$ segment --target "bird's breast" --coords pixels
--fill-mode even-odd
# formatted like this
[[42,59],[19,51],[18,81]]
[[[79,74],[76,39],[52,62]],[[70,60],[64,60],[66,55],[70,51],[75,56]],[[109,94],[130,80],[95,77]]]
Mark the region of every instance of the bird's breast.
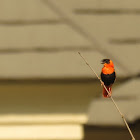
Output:
[[113,67],[103,67],[102,70],[103,74],[111,74],[115,71]]

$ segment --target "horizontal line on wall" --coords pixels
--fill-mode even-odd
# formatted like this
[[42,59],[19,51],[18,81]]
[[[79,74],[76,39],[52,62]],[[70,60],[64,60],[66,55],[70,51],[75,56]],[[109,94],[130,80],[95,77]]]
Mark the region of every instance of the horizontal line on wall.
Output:
[[0,20],[0,25],[7,26],[16,26],[31,25],[35,25],[50,24],[58,24],[63,23],[63,21],[58,19],[42,19],[38,20]]
[[[35,77],[29,78],[25,78],[21,77],[20,79],[20,77],[18,78],[14,77],[16,78],[2,78],[1,76],[0,80],[0,84],[40,84],[44,83],[57,84],[57,83],[61,84],[65,84],[80,83],[91,83],[96,82],[100,84],[98,79],[96,78],[91,78],[83,77],[77,78],[73,77],[57,78],[38,78],[40,77],[36,78]],[[125,82],[131,79],[131,77],[124,77],[120,79],[119,77],[117,80],[117,82]]]
[[57,84],[57,83],[62,84],[81,83],[87,83],[98,82],[98,80],[93,78],[0,78],[0,83],[3,84],[40,84],[44,83]]
[[140,38],[125,38],[119,39],[115,38],[117,39],[111,39],[110,38],[109,43],[114,44],[118,44],[122,45],[125,44],[123,45],[128,44],[140,44]]
[[13,48],[15,47],[4,49],[0,49],[0,54],[15,53],[28,53],[32,52],[43,53],[49,52],[50,53],[62,52],[67,51],[90,51],[95,50],[94,48],[86,46],[81,46],[83,47],[79,46],[75,46],[77,47],[73,46],[60,47],[56,46],[58,47],[53,46],[55,47],[51,46],[53,47],[34,47],[30,48],[24,47],[26,48],[20,48],[20,45],[19,48]]
[[84,9],[80,8],[82,9],[75,9],[74,12],[76,14],[88,14],[99,15],[103,15],[114,14],[112,15],[117,14],[140,14],[140,9],[86,9],[82,8]]

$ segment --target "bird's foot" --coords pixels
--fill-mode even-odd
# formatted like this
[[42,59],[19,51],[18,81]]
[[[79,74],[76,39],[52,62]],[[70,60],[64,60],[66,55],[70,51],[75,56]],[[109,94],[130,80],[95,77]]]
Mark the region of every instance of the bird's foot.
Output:
[[111,96],[110,92],[107,96],[109,99]]
[[109,92],[107,96],[108,96],[109,99],[111,96],[111,88],[109,88]]

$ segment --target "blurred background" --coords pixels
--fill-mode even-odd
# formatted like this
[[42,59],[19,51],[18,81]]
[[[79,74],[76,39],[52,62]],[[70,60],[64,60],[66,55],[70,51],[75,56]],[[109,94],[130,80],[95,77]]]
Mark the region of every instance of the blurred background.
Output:
[[0,140],[31,140],[35,139],[40,140],[107,140],[111,139],[116,140],[132,139],[131,138],[119,114],[110,99],[106,99],[102,98],[102,88],[100,83],[95,76],[82,59],[77,53],[79,50],[89,63],[99,75],[102,67],[100,63],[103,58],[110,58],[114,62],[117,75],[117,79],[113,88],[113,97],[120,108],[130,126],[136,139],[140,139],[140,2],[135,0],[131,1],[127,0],[61,0],[11,0],[0,0]]

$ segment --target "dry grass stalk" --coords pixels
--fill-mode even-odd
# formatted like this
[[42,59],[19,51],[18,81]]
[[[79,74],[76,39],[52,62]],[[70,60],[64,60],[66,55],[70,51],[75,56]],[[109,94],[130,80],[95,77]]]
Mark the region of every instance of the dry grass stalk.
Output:
[[108,94],[109,96],[110,94],[110,98],[115,106],[117,110],[121,116],[130,134],[132,138],[132,140],[135,140],[135,138],[126,120],[124,116],[121,112],[119,108],[111,95],[104,84],[104,83],[94,70],[89,64],[86,59],[82,56],[80,52],[78,52],[79,54],[88,66],[93,72],[100,81],[102,86],[104,87]]

